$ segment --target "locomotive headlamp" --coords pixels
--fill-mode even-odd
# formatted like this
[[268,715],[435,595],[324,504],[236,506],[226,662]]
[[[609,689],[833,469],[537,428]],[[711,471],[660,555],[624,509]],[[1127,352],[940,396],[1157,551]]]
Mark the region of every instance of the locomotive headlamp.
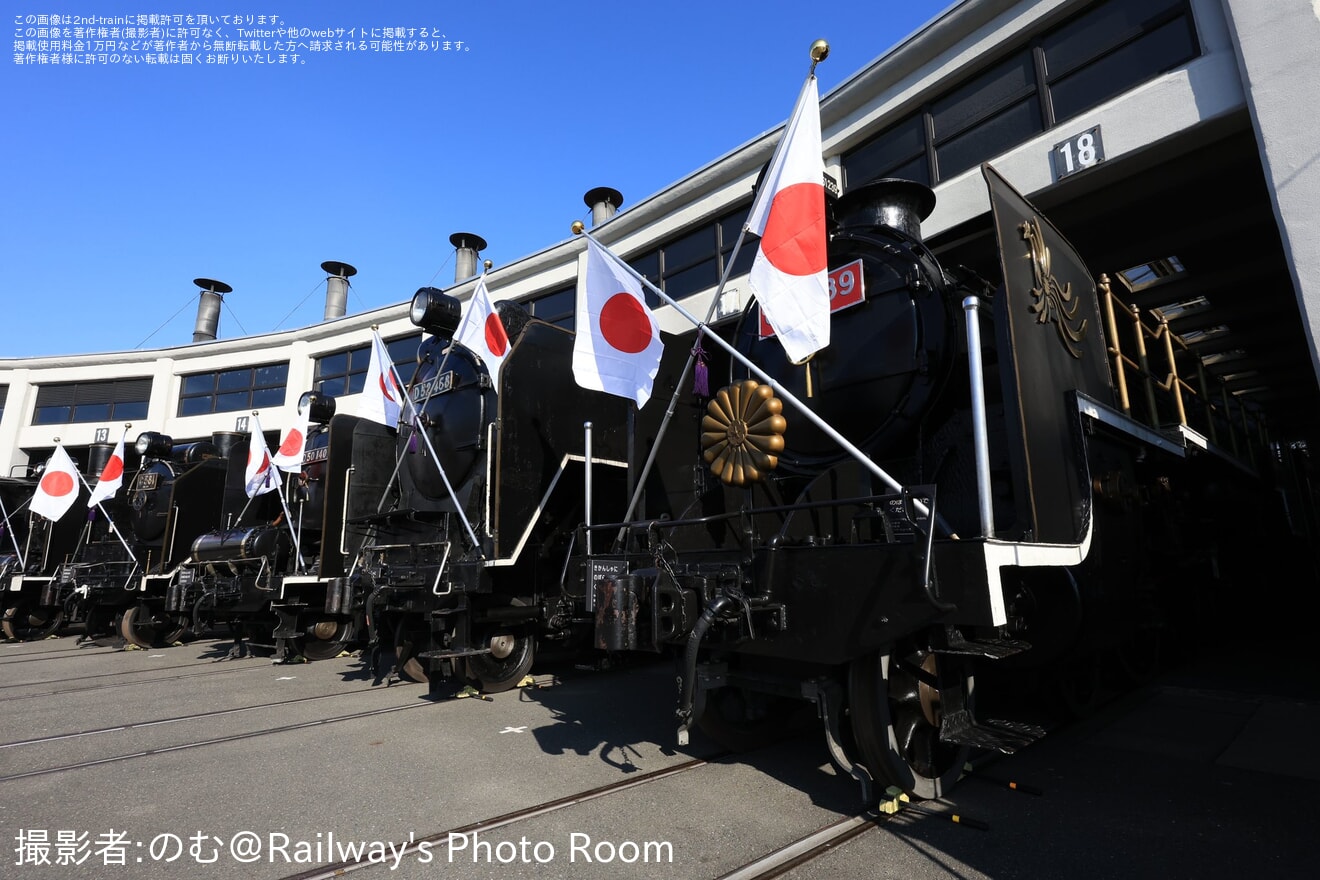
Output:
[[335,398],[311,391],[305,393],[300,397],[297,409],[299,415],[307,415],[311,422],[322,424],[328,423],[335,414],[336,406]]
[[418,290],[413,299],[410,311],[410,318],[413,323],[432,335],[451,340],[461,320],[461,306],[458,299],[435,288],[427,287]]
[[162,433],[149,431],[140,434],[136,442],[135,447],[139,455],[144,457],[167,458],[171,455],[173,447],[173,441],[171,437]]

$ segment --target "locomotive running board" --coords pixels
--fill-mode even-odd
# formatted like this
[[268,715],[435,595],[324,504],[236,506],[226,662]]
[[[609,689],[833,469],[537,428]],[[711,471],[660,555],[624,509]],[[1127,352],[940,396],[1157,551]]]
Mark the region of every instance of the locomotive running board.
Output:
[[943,742],[997,751],[1006,754],[1011,754],[1043,737],[1046,731],[1039,726],[1026,723],[992,720],[977,722],[969,709],[964,709],[944,713],[939,738]]
[[949,626],[943,633],[943,641],[930,644],[931,653],[980,657],[989,660],[999,660],[1029,650],[1032,646],[1026,641],[1006,639],[967,639],[960,630]]

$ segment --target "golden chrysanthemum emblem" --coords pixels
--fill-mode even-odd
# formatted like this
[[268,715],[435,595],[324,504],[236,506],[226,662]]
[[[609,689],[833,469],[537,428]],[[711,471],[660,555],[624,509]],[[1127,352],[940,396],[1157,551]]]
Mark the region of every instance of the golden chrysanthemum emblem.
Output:
[[783,450],[786,421],[782,415],[782,401],[775,397],[772,388],[749,379],[720,389],[710,401],[703,421],[701,442],[704,459],[724,483],[739,486],[758,481],[778,465],[778,456]]

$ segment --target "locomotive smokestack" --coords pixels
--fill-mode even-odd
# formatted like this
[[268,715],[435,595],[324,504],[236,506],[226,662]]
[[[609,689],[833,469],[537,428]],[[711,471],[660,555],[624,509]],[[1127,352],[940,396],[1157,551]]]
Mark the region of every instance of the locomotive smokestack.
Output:
[[485,249],[487,245],[486,241],[479,236],[471,233],[458,232],[450,236],[450,241],[456,249],[455,284],[477,275],[477,259],[480,251]]
[[616,190],[608,187],[597,187],[587,192],[584,196],[584,201],[592,210],[592,223],[593,227],[597,226],[613,217],[623,202],[623,195]]
[[885,225],[904,233],[917,241],[922,241],[920,224],[934,209],[936,196],[929,186],[913,181],[893,178],[887,178],[870,182],[846,192],[835,207],[840,229],[858,225]]
[[324,313],[324,320],[331,320],[346,315],[348,286],[348,279],[356,274],[356,269],[351,265],[336,261],[326,261],[321,264],[321,268],[328,273],[326,299]]
[[192,341],[195,343],[216,340],[218,331],[220,309],[224,294],[232,292],[232,287],[222,282],[210,279],[198,278],[193,283],[202,289]]

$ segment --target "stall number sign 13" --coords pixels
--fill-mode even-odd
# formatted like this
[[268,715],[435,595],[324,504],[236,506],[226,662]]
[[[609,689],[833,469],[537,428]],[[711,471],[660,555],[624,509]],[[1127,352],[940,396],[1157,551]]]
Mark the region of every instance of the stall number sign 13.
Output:
[[1051,155],[1056,179],[1060,179],[1095,165],[1105,159],[1100,128],[1096,126],[1075,135],[1054,147]]

